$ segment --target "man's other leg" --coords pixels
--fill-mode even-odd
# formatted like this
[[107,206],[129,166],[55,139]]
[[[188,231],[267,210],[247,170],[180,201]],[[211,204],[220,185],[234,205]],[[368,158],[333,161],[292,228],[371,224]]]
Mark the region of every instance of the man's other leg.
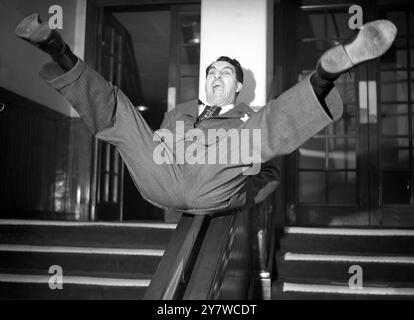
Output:
[[143,118],[135,109],[133,104],[120,89],[113,85],[71,53],[69,48],[60,37],[56,30],[50,30],[46,22],[41,22],[37,14],[33,14],[22,21],[16,29],[16,34],[20,37],[49,54],[55,62],[44,65],[40,73],[41,77],[65,97],[78,112],[88,127],[95,136],[116,146],[127,167],[136,186],[145,199],[162,208],[173,207],[182,203],[179,192],[181,184],[182,168],[177,164],[157,164],[153,158],[155,148],[161,144],[167,152],[171,154],[171,148],[159,139],[154,139],[154,133]]
[[339,75],[348,71],[361,63],[378,58],[390,48],[395,38],[397,31],[396,27],[389,20],[376,20],[363,25],[355,38],[347,44],[335,46],[324,53],[318,62],[315,72],[271,102],[250,118],[245,124],[244,128],[248,129],[261,128],[262,132],[262,143],[258,146],[253,146],[252,151],[260,154],[264,163],[274,157],[291,153],[315,134],[340,117],[342,113],[342,102],[338,92],[332,83]]

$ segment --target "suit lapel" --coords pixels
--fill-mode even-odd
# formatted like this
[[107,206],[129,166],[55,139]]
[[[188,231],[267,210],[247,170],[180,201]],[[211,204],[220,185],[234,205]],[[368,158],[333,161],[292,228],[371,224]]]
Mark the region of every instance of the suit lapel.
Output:
[[227,112],[217,116],[214,118],[242,118],[246,113],[249,114],[250,114],[252,110],[246,104],[242,103],[235,106],[235,107]]
[[[212,128],[222,128],[227,130],[229,129],[238,127],[242,118],[247,114],[248,115],[252,114],[252,109],[244,103],[240,103],[232,109],[225,113],[209,119],[200,123],[199,128],[203,129]],[[198,116],[198,108],[199,104],[202,104],[200,100],[194,100],[181,104],[177,108],[182,116],[179,116],[179,119],[183,119],[185,122],[185,131],[192,129],[196,120]],[[228,121],[223,121],[224,119],[228,119]]]
[[182,104],[178,107],[180,112],[184,115],[188,116],[195,119],[198,117],[198,108],[199,104],[202,104],[200,100],[196,100],[196,99]]

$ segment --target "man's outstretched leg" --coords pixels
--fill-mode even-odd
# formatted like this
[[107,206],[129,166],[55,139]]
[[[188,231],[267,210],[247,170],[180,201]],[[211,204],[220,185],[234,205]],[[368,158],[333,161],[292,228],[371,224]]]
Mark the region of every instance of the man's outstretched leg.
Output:
[[[249,119],[240,128],[248,130],[250,137],[242,142],[249,144],[244,150],[249,150],[249,156],[258,154],[262,164],[280,156],[289,154],[299,147],[309,139],[334,121],[340,118],[342,113],[342,102],[339,92],[334,86],[333,81],[356,66],[367,61],[378,58],[390,48],[395,38],[397,29],[390,21],[379,20],[365,24],[354,39],[348,43],[336,46],[326,51],[319,60],[315,71],[298,84],[288,90],[257,112],[251,114]],[[245,176],[247,166],[227,165],[226,170],[217,166],[213,166],[201,175],[207,182],[202,184],[210,187],[203,192],[204,197],[217,198],[225,194],[232,194],[235,203],[238,197],[242,205],[245,191],[243,187],[247,180],[254,180],[256,176]],[[255,129],[261,129],[261,143],[254,144],[252,134]],[[235,146],[228,154],[236,154],[240,153],[239,145]]]
[[350,70],[356,66],[362,63],[378,58],[388,50],[396,37],[397,29],[393,23],[387,20],[376,20],[363,25],[356,37],[347,43],[335,46],[324,53],[318,61],[315,73],[311,76],[310,81],[315,91],[316,95],[322,99],[326,96],[333,87],[333,82],[342,74]]
[[396,36],[397,29],[393,23],[387,20],[376,20],[363,25],[355,38],[348,43],[335,46],[324,53],[317,63],[316,70],[302,81],[291,88],[254,114],[245,124],[244,128],[252,129],[261,127],[262,137],[260,152],[262,162],[267,162],[275,157],[291,153],[314,135],[334,121],[340,118],[342,114],[342,103],[339,93],[333,83],[340,75],[347,72],[360,64],[377,58],[384,54],[391,46]]
[[58,63],[61,68],[66,72],[72,69],[76,65],[78,58],[74,55],[56,30],[50,29],[47,22],[42,22],[38,14],[34,13],[23,20],[17,27],[15,31],[16,35],[42,50],[50,55],[54,61]]
[[[163,208],[181,206],[183,202],[180,196],[182,169],[178,164],[164,165],[157,165],[153,159],[153,149],[163,142],[154,141],[154,133],[140,114],[136,112],[134,106],[121,90],[106,80],[74,55],[62,39],[56,30],[51,30],[46,22],[42,22],[37,14],[32,14],[21,22],[16,29],[17,36],[29,42],[50,55],[54,61],[44,66],[40,74],[49,84],[64,96],[78,112],[88,127],[97,138],[108,142],[116,146],[128,169],[135,184],[143,197],[153,204]],[[171,155],[170,149],[165,151]]]

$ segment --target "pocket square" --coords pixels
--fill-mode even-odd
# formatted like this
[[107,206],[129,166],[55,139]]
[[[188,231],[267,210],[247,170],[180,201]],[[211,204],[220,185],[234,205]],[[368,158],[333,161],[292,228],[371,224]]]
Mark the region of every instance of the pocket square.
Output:
[[246,122],[249,118],[249,116],[246,112],[245,115],[241,118],[239,119],[242,120],[244,122]]

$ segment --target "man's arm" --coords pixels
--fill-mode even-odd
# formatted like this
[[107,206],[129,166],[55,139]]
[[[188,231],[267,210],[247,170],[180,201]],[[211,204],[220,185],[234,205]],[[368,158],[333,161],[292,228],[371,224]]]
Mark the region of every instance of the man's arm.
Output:
[[260,174],[250,177],[251,181],[251,190],[254,197],[254,204],[260,203],[264,200],[273,192],[279,187],[280,183],[280,171],[278,166],[277,159],[273,159],[263,164],[262,163]]
[[324,100],[325,106],[330,112],[326,111],[319,101],[310,82],[310,75],[303,80],[285,92],[276,99],[271,101],[264,107],[257,112],[253,113],[248,121],[247,120],[242,128],[251,129],[261,129],[261,141],[260,145],[251,144],[250,149],[251,153],[260,154],[262,163],[270,160],[275,157],[291,153],[309,139],[331,123],[341,117],[343,109],[342,101],[337,88],[332,88]]

